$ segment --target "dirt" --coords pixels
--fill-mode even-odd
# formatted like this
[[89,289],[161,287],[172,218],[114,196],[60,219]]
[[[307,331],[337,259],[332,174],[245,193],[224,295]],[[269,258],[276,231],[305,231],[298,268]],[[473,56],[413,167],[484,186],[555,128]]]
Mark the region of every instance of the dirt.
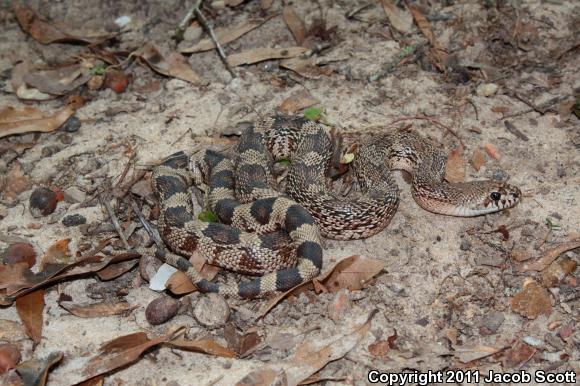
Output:
[[[114,247],[123,248],[96,193],[103,189],[110,194],[173,152],[204,147],[222,148],[236,137],[219,135],[236,132],[242,123],[273,113],[287,97],[306,89],[325,109],[327,122],[353,142],[371,130],[391,130],[409,125],[448,151],[458,148],[462,140],[466,180],[500,178],[523,189],[524,200],[511,210],[474,218],[445,217],[424,211],[414,202],[403,174],[395,174],[401,193],[399,210],[386,230],[371,238],[354,241],[325,241],[324,270],[346,256],[363,255],[384,261],[386,267],[361,290],[319,294],[311,291],[283,300],[258,322],[254,317],[265,300],[230,301],[230,321],[240,333],[257,332],[262,341],[244,358],[229,359],[163,347],[147,351],[138,362],[106,375],[104,384],[188,385],[233,384],[252,371],[283,363],[307,342],[321,344],[351,329],[376,308],[370,329],[350,351],[315,374],[326,384],[366,384],[370,369],[390,372],[458,369],[501,372],[525,371],[580,372],[579,288],[573,271],[546,290],[552,305],[533,319],[516,312],[509,301],[531,280],[541,283],[541,272],[520,272],[515,252],[537,258],[554,246],[578,236],[580,229],[580,121],[569,108],[578,98],[580,86],[578,46],[580,5],[574,1],[559,1],[483,2],[453,1],[417,3],[452,60],[444,73],[436,69],[424,35],[413,25],[408,35],[393,28],[378,0],[348,19],[345,15],[366,3],[362,1],[293,2],[292,6],[307,25],[319,26],[310,44],[325,49],[312,55],[331,73],[311,79],[281,67],[278,59],[234,68],[235,79],[227,70],[214,50],[190,55],[186,60],[208,85],[199,86],[157,74],[134,60],[120,66],[132,77],[127,91],[77,89],[87,102],[75,115],[82,123],[79,131],[16,135],[0,139],[2,150],[30,142],[25,151],[3,150],[1,167],[4,175],[18,162],[31,187],[0,204],[0,251],[17,241],[31,242],[40,257],[55,241],[70,238],[70,250],[87,249],[112,236]],[[203,294],[182,295],[178,315],[165,324],[153,326],[145,319],[145,307],[161,294],[149,289],[137,266],[112,281],[101,281],[96,275],[67,280],[46,287],[42,340],[35,347],[29,339],[2,339],[16,344],[25,360],[62,350],[65,358],[49,372],[48,384],[74,384],[83,380],[78,370],[81,359],[97,354],[102,343],[140,330],[157,337],[173,326],[185,326],[188,339],[212,338],[227,347],[223,324],[210,329],[193,318],[193,309]],[[111,47],[118,51],[132,52],[148,41],[167,51],[176,48],[171,36],[188,9],[188,2],[27,2],[38,13],[85,31],[113,31],[115,19],[126,14],[132,21]],[[26,104],[52,112],[63,105],[64,97],[41,102],[19,101],[11,87],[11,69],[21,60],[51,66],[88,50],[83,45],[40,44],[22,31],[9,4],[0,7],[0,70],[1,108]],[[288,47],[297,45],[280,14],[225,47],[227,55],[257,47]],[[228,8],[223,1],[209,2],[204,11],[216,27],[225,27],[281,13],[283,4],[275,0],[270,10],[262,10],[258,0]],[[29,196],[37,186],[76,187],[87,195],[82,203],[59,202],[56,215],[33,219],[28,207]],[[57,304],[64,293],[78,303],[101,300],[125,300],[137,308],[122,315],[93,318],[77,318]],[[134,222],[137,230],[129,242],[137,244],[147,239],[125,197],[111,202],[124,229]],[[493,144],[498,160],[487,154],[479,171],[470,163],[473,153]],[[88,225],[67,227],[61,223],[63,215],[82,214]],[[14,304],[0,308],[0,319],[20,321]],[[578,262],[580,251],[577,247],[558,257]],[[155,206],[148,196],[132,196],[149,211]],[[218,280],[240,281],[240,274],[221,271]],[[497,91],[485,97],[480,85],[497,84]],[[394,63],[394,67],[376,82],[367,80]],[[393,342],[385,346],[372,346],[390,338]],[[345,307],[343,312],[335,312],[338,303]],[[385,347],[383,356],[375,347]]]

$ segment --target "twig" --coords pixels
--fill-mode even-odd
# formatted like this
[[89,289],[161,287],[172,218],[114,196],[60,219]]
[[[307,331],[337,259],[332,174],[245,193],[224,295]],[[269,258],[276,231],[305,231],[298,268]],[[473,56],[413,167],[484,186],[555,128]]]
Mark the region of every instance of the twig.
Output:
[[348,19],[353,19],[356,14],[369,7],[374,4],[374,2],[370,2],[365,4],[364,4],[361,6],[355,8],[349,12],[346,13],[345,16]]
[[194,10],[199,8],[204,0],[197,0],[193,7],[190,9],[179,25],[178,29],[178,33],[179,32],[183,33],[193,18],[194,14]]
[[427,116],[422,116],[418,115],[420,116],[401,117],[396,119],[388,124],[388,126],[391,126],[399,122],[409,120],[426,120],[440,127],[447,131],[455,137],[457,138],[461,145],[465,148],[465,145],[462,139],[455,131],[448,127],[449,126],[444,125],[435,119],[431,117]]
[[530,139],[513,124],[509,121],[505,119],[504,124],[505,126],[507,131],[508,131],[514,135],[518,138],[524,140],[524,141],[528,141]]
[[154,232],[149,223],[143,216],[141,211],[132,197],[129,197],[130,204],[134,212],[139,219],[141,223],[150,236],[153,240],[159,249],[164,249],[164,245],[162,241],[156,232]]
[[[211,39],[215,45],[219,55],[227,70],[231,75],[233,79],[237,77],[235,73],[228,63],[227,57],[216,36],[211,26],[199,8],[199,4],[197,7],[194,7],[193,12],[196,18],[201,25],[204,30],[208,33]],[[198,4],[202,2],[198,0]]]
[[110,219],[123,244],[126,250],[131,250],[127,240],[121,227],[119,221],[109,203],[108,200],[104,199],[100,193],[98,196],[101,203],[106,209]]
[[526,98],[520,95],[517,91],[511,91],[506,94],[506,95],[510,96],[522,102],[527,105],[535,111],[542,115],[546,114],[547,108],[542,108],[538,106],[537,106],[532,102]]
[[400,54],[397,60],[391,62],[386,65],[382,70],[375,74],[369,76],[368,79],[369,82],[374,82],[388,75],[394,71],[398,67],[404,64],[418,60],[418,56],[413,54],[417,53],[418,49],[422,47],[426,43],[421,43],[410,47],[407,50]]

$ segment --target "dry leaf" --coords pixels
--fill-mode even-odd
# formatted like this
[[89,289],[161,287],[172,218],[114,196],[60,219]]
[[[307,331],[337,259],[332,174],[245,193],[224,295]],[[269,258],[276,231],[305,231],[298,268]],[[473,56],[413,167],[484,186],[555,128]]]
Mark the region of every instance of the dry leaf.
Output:
[[171,330],[159,337],[150,340],[145,333],[141,332],[119,337],[102,345],[99,354],[91,358],[82,371],[85,380],[117,369],[128,365],[138,360],[143,352],[164,342],[167,342],[184,332],[182,328]]
[[208,82],[201,79],[198,74],[195,73],[185,58],[180,54],[176,52],[172,52],[165,58],[154,45],[150,43],[146,43],[138,50],[132,54],[142,59],[155,71],[161,74],[183,80],[197,86],[206,85]]
[[417,6],[407,1],[406,4],[410,11],[417,26],[429,42],[431,46],[430,52],[431,56],[431,60],[436,67],[442,72],[445,72],[449,60],[447,51],[436,38],[432,30],[430,23]]
[[84,84],[89,80],[91,76],[86,68],[77,63],[64,66],[58,68],[45,70],[32,70],[24,75],[23,80],[28,87],[32,87],[43,93],[55,95],[64,95]]
[[392,0],[381,0],[382,5],[385,13],[391,24],[394,28],[400,32],[407,33],[411,31],[412,25],[412,20],[410,16],[406,14],[396,6]]
[[31,359],[22,363],[16,367],[16,370],[20,375],[25,386],[44,386],[46,383],[49,369],[57,363],[63,358],[63,352],[54,352],[42,359]]
[[330,76],[332,73],[332,69],[329,67],[320,67],[315,64],[312,58],[307,59],[295,58],[283,60],[280,63],[280,67],[286,68],[297,73],[302,76],[306,78],[313,79],[318,79],[322,76]]
[[546,289],[531,281],[524,284],[523,290],[510,299],[510,305],[514,311],[530,319],[536,319],[540,314],[549,315],[551,314],[552,308],[549,294]]
[[544,252],[542,257],[532,262],[523,264],[519,270],[520,272],[533,271],[542,271],[552,263],[557,257],[563,253],[576,248],[580,248],[580,239],[576,239],[571,241],[563,243],[558,244]]
[[46,266],[51,265],[65,265],[74,262],[74,259],[71,259],[71,254],[69,248],[69,244],[72,239],[62,239],[52,244],[48,249],[43,256],[39,265],[39,270],[44,271]]
[[495,106],[491,108],[491,111],[495,113],[499,113],[504,114],[509,111],[509,108],[505,106]]
[[261,9],[264,10],[268,10],[272,5],[274,0],[260,0]]
[[111,264],[96,273],[99,278],[103,281],[106,281],[114,279],[120,276],[134,268],[138,263],[138,261],[126,261],[116,264]]
[[228,57],[228,61],[229,65],[234,67],[236,66],[257,63],[265,60],[286,58],[290,58],[298,56],[309,50],[303,47],[288,47],[286,48],[256,48],[243,51],[239,53],[233,54]]
[[254,331],[249,332],[244,334],[238,334],[234,325],[230,323],[224,327],[224,337],[228,343],[228,347],[234,349],[238,357],[242,358],[252,352],[262,340],[258,333]]
[[[217,40],[222,46],[237,39],[247,33],[260,26],[271,18],[266,18],[266,19],[237,26],[228,28],[217,28],[214,30]],[[185,49],[181,49],[180,52],[185,53],[194,53],[211,50],[216,48],[213,40],[208,38],[202,40],[193,46]]]
[[491,157],[497,160],[499,160],[501,159],[501,155],[493,145],[488,143],[488,144],[485,145],[484,148],[487,154]]
[[123,314],[133,310],[139,307],[139,305],[131,305],[127,302],[122,301],[114,303],[104,302],[94,304],[82,305],[74,304],[71,302],[59,302],[59,305],[75,316],[85,318],[89,318],[100,317]]
[[574,260],[568,258],[564,258],[559,261],[555,261],[551,264],[542,273],[542,284],[546,287],[555,287],[562,283],[567,276],[575,271],[577,267],[577,262]]
[[282,102],[278,108],[279,111],[286,113],[292,113],[319,103],[319,100],[315,98],[305,89],[300,90],[292,94]]
[[285,375],[282,370],[266,367],[255,371],[253,371],[245,376],[239,381],[234,385],[238,386],[242,386],[277,385],[287,385]]
[[489,346],[481,345],[477,345],[473,346],[453,346],[455,353],[455,355],[461,363],[467,363],[493,355],[503,350],[505,348],[497,348]]
[[486,156],[484,152],[483,152],[478,148],[474,150],[471,161],[472,165],[476,171],[479,171],[481,167],[485,164],[486,160]]
[[209,339],[205,339],[193,341],[181,339],[171,340],[173,341],[168,342],[169,345],[175,348],[203,353],[215,356],[218,356],[228,358],[233,358],[237,355],[232,351],[222,346],[216,342]]
[[19,362],[21,358],[19,348],[11,344],[0,344],[0,374],[4,373],[9,370],[15,368]]
[[[2,176],[0,176],[0,190],[3,190],[2,197],[9,202],[15,200],[20,193],[29,189],[30,185],[28,177],[23,174],[22,168],[20,162],[14,161],[7,175],[2,182]],[[1,136],[1,127],[2,123],[0,121],[0,138]]]
[[[187,276],[182,271],[175,271],[164,285],[175,295],[181,295],[193,292],[197,290],[195,286]],[[220,267],[208,264],[206,264],[206,260],[201,254],[196,251],[191,255],[190,261],[195,269],[198,271],[203,278],[209,281],[213,280],[220,270]]]
[[102,42],[110,38],[110,35],[100,34],[95,34],[95,36],[80,36],[72,32],[67,32],[72,29],[61,23],[50,23],[44,20],[29,7],[19,1],[13,0],[12,5],[19,24],[23,31],[31,35],[36,40],[43,44],[58,43],[97,43]]
[[44,290],[40,289],[21,297],[16,300],[16,309],[25,329],[27,335],[37,344],[39,343],[42,337],[43,316],[43,312],[45,304],[44,299]]
[[315,280],[323,284],[328,291],[335,292],[343,288],[349,289],[351,291],[359,290],[363,289],[366,283],[383,269],[385,265],[384,261],[367,257],[360,255],[355,255],[345,258],[336,263],[329,271]]
[[264,316],[272,309],[282,300],[290,296],[291,295],[295,295],[303,291],[313,288],[313,284],[312,280],[307,282],[304,282],[286,291],[271,298],[261,306],[258,312],[256,319],[262,318]]
[[451,151],[449,155],[448,155],[445,173],[445,179],[450,182],[454,183],[459,182],[463,182],[465,179],[465,163],[463,157],[463,148],[460,146]]
[[503,368],[508,369],[520,368],[523,364],[528,362],[531,358],[537,351],[534,347],[518,341],[514,346],[506,350],[503,360]]
[[304,22],[298,15],[294,9],[291,5],[286,5],[283,9],[282,15],[283,19],[298,45],[302,45],[306,37],[306,27]]
[[59,280],[98,271],[102,269],[109,264],[139,257],[140,255],[136,253],[126,253],[121,255],[111,256],[100,256],[98,255],[86,257],[79,261],[68,265],[61,265],[47,266],[44,271],[37,274],[34,273],[28,268],[26,263],[21,263],[13,265],[0,265],[0,290],[5,290],[0,292],[0,304],[5,304],[38,288]]
[[0,138],[10,135],[32,132],[50,132],[57,129],[73,115],[75,111],[73,107],[69,105],[51,115],[35,108],[29,107],[18,109],[10,106],[0,110]]

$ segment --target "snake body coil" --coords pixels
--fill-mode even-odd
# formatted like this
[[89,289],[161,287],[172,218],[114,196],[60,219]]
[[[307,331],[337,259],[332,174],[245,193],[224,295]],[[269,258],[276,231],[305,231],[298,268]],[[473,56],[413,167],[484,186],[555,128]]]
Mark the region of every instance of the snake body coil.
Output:
[[[261,120],[245,131],[237,145],[236,156],[233,161],[219,153],[207,149],[201,157],[191,160],[182,152],[176,153],[155,169],[152,177],[153,187],[160,203],[159,231],[164,241],[174,253],[158,251],[158,256],[185,273],[202,292],[218,292],[225,295],[246,298],[260,297],[273,292],[287,290],[316,276],[322,267],[321,233],[325,237],[344,240],[368,237],[379,232],[387,226],[396,211],[398,203],[398,190],[390,171],[401,168],[413,176],[413,197],[420,206],[432,212],[457,216],[474,216],[494,212],[514,206],[522,196],[519,189],[503,183],[484,181],[451,184],[444,180],[446,156],[415,133],[403,131],[385,134],[361,146],[353,165],[362,193],[357,200],[339,198],[326,188],[326,176],[332,152],[331,140],[320,125],[302,118],[279,115]],[[190,256],[197,249],[210,263],[243,273],[263,276],[236,286],[224,286],[204,280],[184,256]],[[206,223],[196,219],[188,190],[192,182],[191,168],[204,178],[209,187],[209,205],[222,223]],[[285,196],[274,189],[270,171],[272,163],[280,159],[291,159]]]

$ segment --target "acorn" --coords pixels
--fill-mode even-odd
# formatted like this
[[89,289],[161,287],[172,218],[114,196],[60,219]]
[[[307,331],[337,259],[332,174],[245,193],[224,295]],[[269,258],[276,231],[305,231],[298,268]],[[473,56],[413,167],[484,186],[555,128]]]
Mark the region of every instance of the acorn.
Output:
[[49,215],[54,212],[58,202],[58,196],[56,192],[50,189],[43,187],[34,190],[30,197],[29,204],[31,213],[33,217],[37,218]]

